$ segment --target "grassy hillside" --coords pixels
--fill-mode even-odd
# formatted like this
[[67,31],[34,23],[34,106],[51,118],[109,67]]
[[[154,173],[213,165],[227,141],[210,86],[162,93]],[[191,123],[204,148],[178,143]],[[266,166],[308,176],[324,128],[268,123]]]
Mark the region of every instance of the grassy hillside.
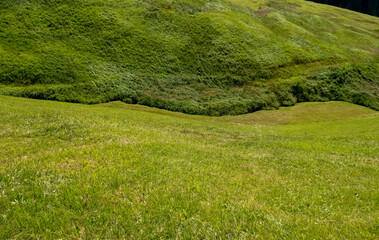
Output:
[[[197,117],[178,113],[168,116],[166,111],[142,108],[146,111],[128,110],[129,105],[113,104],[107,107],[45,101],[0,96],[0,239],[7,239],[125,239],[355,239],[378,239],[379,211],[378,170],[379,148],[379,116],[376,111],[346,103],[320,103],[304,104],[275,111],[262,111],[244,116],[226,117]],[[345,110],[345,115],[327,117],[335,108]],[[291,122],[276,122],[278,114]],[[259,120],[263,113],[267,123]]]
[[330,121],[336,120],[357,118],[357,117],[370,115],[376,112],[372,110],[364,107],[344,102],[328,102],[300,103],[293,107],[282,107],[277,110],[264,110],[255,112],[252,114],[248,114],[237,116],[209,117],[194,115],[190,115],[154,108],[132,104],[126,104],[118,101],[116,102],[111,102],[99,105],[100,106],[117,108],[140,111],[187,119],[213,121],[250,125],[280,125],[297,124],[313,122]]
[[117,100],[195,114],[210,115],[240,114],[262,109],[293,105],[297,101],[343,100],[379,109],[378,93],[379,79],[379,18],[333,7],[300,0],[183,0],[179,1],[161,0],[2,0],[0,6],[0,94],[83,103],[99,103]]

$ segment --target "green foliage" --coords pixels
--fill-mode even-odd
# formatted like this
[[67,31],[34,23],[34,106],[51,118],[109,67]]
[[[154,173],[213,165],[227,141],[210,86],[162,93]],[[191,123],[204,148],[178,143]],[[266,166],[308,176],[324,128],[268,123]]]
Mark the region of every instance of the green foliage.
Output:
[[[299,101],[317,99],[350,101],[377,109],[378,101],[376,93],[378,66],[362,73],[357,83],[343,83],[344,88],[352,89],[359,85],[359,89],[351,90],[347,96],[339,96],[345,89],[312,90],[311,86],[319,84],[332,75],[325,76],[324,72],[336,70],[336,74],[350,62],[359,62],[368,67],[377,61],[378,43],[377,18],[326,6],[318,7],[313,3],[300,1],[244,1],[238,0],[206,1],[185,1],[69,0],[46,1],[42,0],[8,0],[0,2],[0,94],[85,103],[95,103],[118,100],[189,113],[209,115],[241,114],[261,109],[292,105]],[[303,79],[295,93],[291,90],[293,79]],[[330,83],[327,87],[338,87],[338,84]]]
[[325,100],[323,101],[331,100],[348,101],[359,105],[369,106],[374,109],[379,110],[379,103],[378,99],[379,95],[379,80],[378,69],[375,69],[374,65],[359,65],[355,64],[353,65],[349,65],[338,67],[332,67],[320,73],[308,77],[307,81],[298,82],[295,86],[295,93],[300,101],[316,101]]

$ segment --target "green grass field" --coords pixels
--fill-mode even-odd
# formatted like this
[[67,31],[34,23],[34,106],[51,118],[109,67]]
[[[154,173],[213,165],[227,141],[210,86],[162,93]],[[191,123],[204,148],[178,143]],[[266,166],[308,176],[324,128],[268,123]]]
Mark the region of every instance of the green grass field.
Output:
[[196,116],[115,102],[102,105],[86,105],[0,96],[0,239],[247,239],[379,239],[379,116],[376,111],[360,106],[342,102],[308,103],[272,111],[262,111],[240,116],[214,117]]
[[301,0],[50,0],[1,0],[0,8],[0,94],[33,98],[93,104],[119,100],[128,103],[134,103],[191,114],[216,116],[245,114],[263,109],[271,109],[283,106],[291,106],[298,102],[317,101],[346,101],[379,110],[379,18],[343,9]]

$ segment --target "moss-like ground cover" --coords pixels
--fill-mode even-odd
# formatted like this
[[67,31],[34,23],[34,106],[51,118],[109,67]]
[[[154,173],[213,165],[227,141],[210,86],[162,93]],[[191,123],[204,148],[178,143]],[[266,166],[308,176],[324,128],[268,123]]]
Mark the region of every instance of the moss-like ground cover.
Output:
[[193,114],[210,115],[231,115],[249,113],[257,110],[292,105],[298,102],[335,100],[346,101],[378,109],[379,75],[378,55],[379,51],[378,18],[335,7],[299,0],[105,0],[2,0],[0,4],[0,94],[83,103],[100,103],[118,100]]
[[274,111],[262,111],[237,117],[207,117],[187,115],[120,103],[111,103],[104,106],[93,106],[0,96],[0,239],[117,239],[121,238],[130,239],[379,239],[379,171],[378,167],[379,149],[379,117],[377,112],[364,107],[339,102],[302,104]]

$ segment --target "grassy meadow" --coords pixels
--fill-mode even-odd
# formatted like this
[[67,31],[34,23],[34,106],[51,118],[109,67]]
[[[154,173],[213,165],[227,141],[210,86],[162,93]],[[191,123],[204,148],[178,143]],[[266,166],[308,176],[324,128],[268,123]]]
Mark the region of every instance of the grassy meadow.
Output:
[[253,239],[379,239],[379,171],[378,167],[379,149],[379,115],[375,110],[343,102],[301,103],[296,106],[238,116],[212,117],[196,116],[116,102],[99,105],[86,105],[0,96],[0,239]]
[[263,109],[271,109],[306,101],[346,101],[379,110],[379,18],[343,9],[302,0],[81,0],[1,0],[0,8],[0,94],[33,98],[93,104],[115,101],[140,104],[168,110],[200,115],[235,115],[248,113]]

